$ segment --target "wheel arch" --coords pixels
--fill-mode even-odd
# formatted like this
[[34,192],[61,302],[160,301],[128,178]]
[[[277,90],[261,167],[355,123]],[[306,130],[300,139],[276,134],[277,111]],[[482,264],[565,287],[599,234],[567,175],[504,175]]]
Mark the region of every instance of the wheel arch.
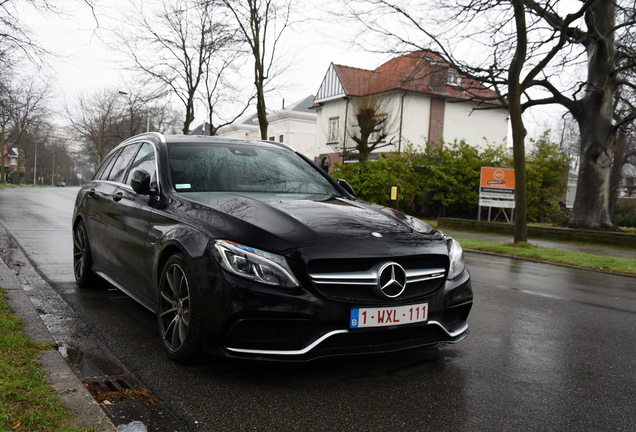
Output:
[[86,223],[85,218],[80,214],[76,214],[72,222],[72,230],[75,230],[80,222],[80,221],[84,221],[85,225]]
[[196,289],[199,291],[196,268],[194,262],[197,258],[201,258],[205,253],[205,249],[210,240],[206,239],[201,239],[197,242],[188,241],[186,244],[173,238],[166,241],[158,254],[158,257],[156,261],[156,268],[153,269],[153,273],[155,286],[159,287],[163,270],[166,263],[172,255],[181,254],[185,259],[193,276]]
[[184,255],[184,257],[188,258],[187,255],[182,248],[175,243],[170,243],[161,251],[157,261],[157,267],[155,273],[155,282],[158,286],[161,279],[161,274],[166,263],[170,257],[178,253]]

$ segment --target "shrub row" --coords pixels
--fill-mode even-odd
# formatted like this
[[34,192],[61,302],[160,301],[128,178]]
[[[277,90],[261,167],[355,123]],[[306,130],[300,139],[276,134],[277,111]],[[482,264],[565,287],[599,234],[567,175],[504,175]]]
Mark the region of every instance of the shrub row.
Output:
[[[462,140],[449,143],[442,142],[427,146],[422,152],[410,145],[402,154],[387,154],[372,162],[338,165],[332,175],[336,178],[344,178],[353,186],[359,198],[379,204],[389,206],[390,188],[397,185],[400,189],[399,209],[413,215],[432,218],[451,217],[473,219],[477,217],[479,201],[479,186],[481,167],[513,167],[511,151],[503,145],[495,146],[473,147]],[[528,221],[560,223],[566,220],[567,212],[562,202],[565,195],[570,159],[553,143],[549,142],[547,132],[541,138],[532,141],[531,150],[528,154],[526,163],[527,175]]]

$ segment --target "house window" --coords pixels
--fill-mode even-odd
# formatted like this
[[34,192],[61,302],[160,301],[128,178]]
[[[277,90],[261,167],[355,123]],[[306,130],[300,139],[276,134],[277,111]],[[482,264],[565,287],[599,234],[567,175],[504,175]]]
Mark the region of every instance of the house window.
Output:
[[329,132],[328,141],[329,143],[333,143],[338,142],[338,136],[339,118],[337,117],[329,119]]
[[275,136],[271,136],[267,139],[270,141],[275,141]]
[[284,135],[279,135],[279,142],[282,143],[284,142]]
[[448,75],[448,83],[449,85],[458,87],[461,86],[461,79],[460,75],[454,72],[449,72]]

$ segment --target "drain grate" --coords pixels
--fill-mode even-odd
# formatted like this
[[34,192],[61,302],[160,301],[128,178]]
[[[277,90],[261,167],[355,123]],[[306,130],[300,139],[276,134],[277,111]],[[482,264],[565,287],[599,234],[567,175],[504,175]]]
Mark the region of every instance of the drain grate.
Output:
[[112,377],[108,377],[103,379],[84,381],[85,384],[88,384],[98,388],[103,391],[112,392],[123,392],[127,390],[138,390],[139,386],[135,384],[129,383],[126,379],[122,378],[118,378],[114,379]]

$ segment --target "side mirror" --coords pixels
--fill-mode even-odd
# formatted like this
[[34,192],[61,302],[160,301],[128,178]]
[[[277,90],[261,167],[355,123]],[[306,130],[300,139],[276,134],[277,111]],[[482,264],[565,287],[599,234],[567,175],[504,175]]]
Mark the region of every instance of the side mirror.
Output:
[[353,197],[355,197],[355,192],[351,185],[345,180],[343,179],[338,179],[337,183],[340,186],[349,194]]
[[142,169],[140,169],[132,173],[131,182],[131,187],[137,194],[142,195],[147,195],[151,196],[155,194],[155,190],[150,187],[151,177],[149,173]]

